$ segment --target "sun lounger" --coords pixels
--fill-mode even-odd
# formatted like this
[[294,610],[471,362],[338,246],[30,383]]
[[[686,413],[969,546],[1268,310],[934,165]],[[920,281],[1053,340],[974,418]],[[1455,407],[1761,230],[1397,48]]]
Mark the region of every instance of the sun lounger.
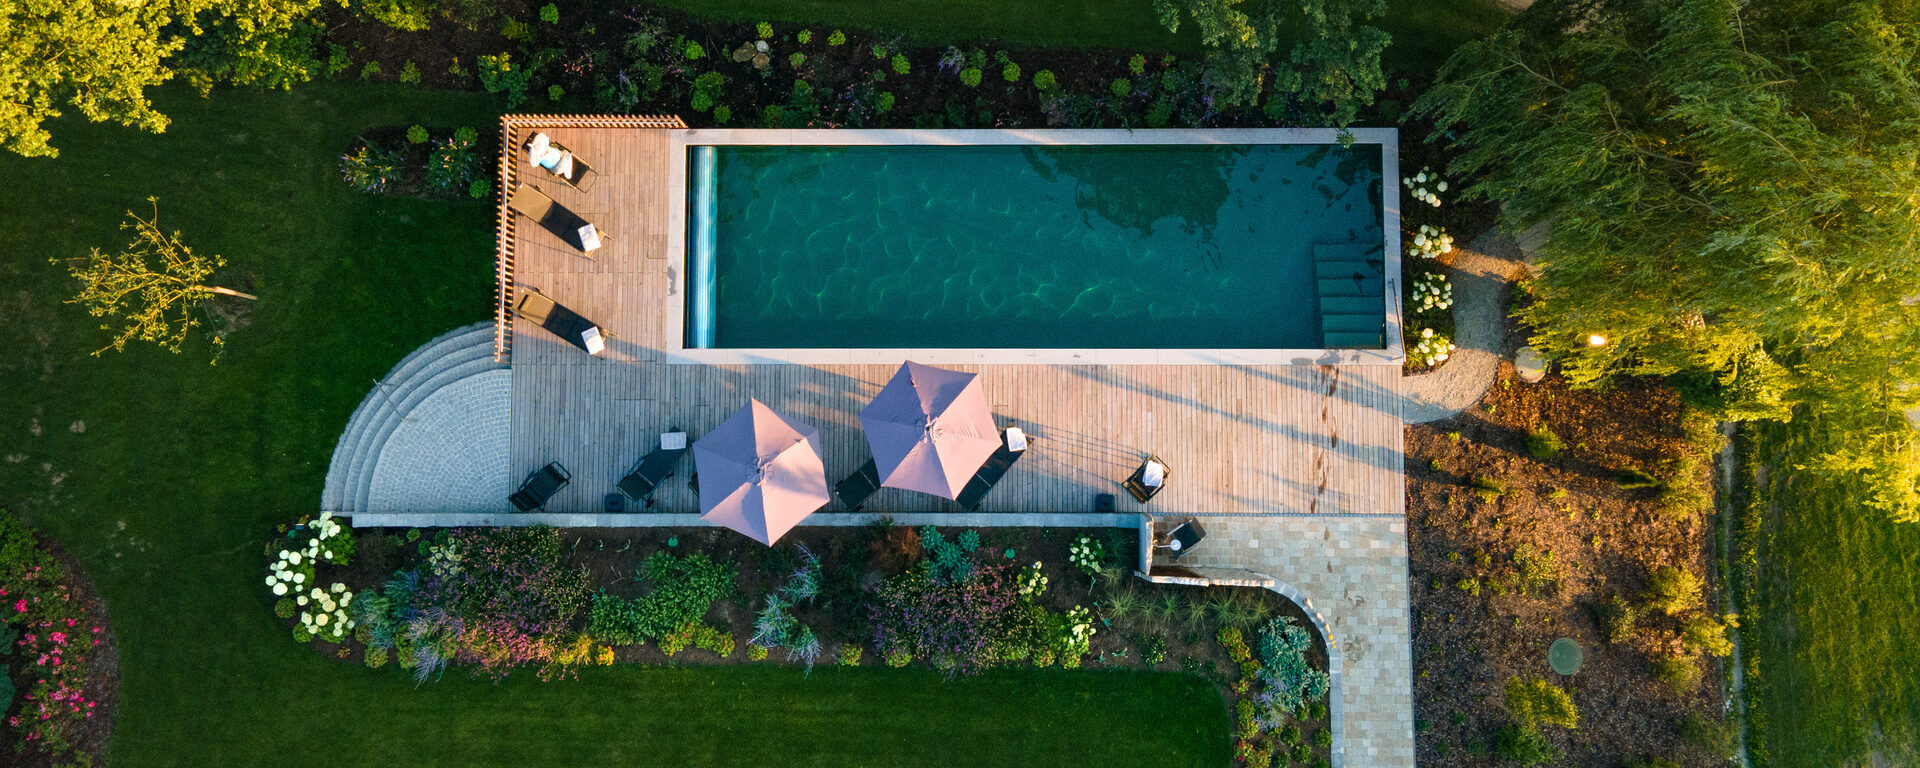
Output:
[[603,235],[596,230],[590,222],[555,202],[549,197],[535,188],[524,184],[517,187],[508,203],[509,207],[533,220],[568,244],[586,254],[599,247]]
[[672,476],[674,468],[687,451],[686,434],[676,428],[661,437],[661,446],[645,455],[626,476],[619,481],[618,487],[627,497],[651,507],[653,503],[652,494],[661,482]]
[[870,496],[881,487],[876,462],[869,459],[858,471],[835,486],[835,494],[850,513],[859,510]]
[[604,350],[605,337],[597,325],[534,289],[526,289],[515,306],[516,313],[548,330],[565,341],[594,355]]
[[520,512],[530,512],[540,508],[556,493],[570,483],[570,475],[559,462],[551,462],[530,475],[508,499]]
[[963,508],[969,511],[977,509],[985,497],[1018,459],[1025,453],[1026,444],[1024,435],[1020,433],[1018,449],[1014,448],[1007,431],[1002,431],[1002,446],[983,465],[963,489],[956,500]]
[[[1156,456],[1150,455],[1137,470],[1123,482],[1123,486],[1140,503],[1146,503],[1162,489],[1171,473],[1167,464]],[[1148,484],[1148,470],[1150,465],[1159,465],[1159,483]]]
[[589,176],[595,175],[587,163],[558,142],[553,142],[545,133],[536,133],[532,140],[528,142],[526,155],[528,162],[578,190],[586,191]]

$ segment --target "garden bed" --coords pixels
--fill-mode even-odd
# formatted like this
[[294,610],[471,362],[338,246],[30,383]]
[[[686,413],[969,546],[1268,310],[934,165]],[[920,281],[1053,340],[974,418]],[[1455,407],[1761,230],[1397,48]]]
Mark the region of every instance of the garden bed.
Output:
[[106,604],[78,561],[51,539],[27,529],[9,514],[0,511],[0,639],[0,660],[12,685],[11,702],[0,698],[0,712],[6,726],[0,729],[0,763],[21,768],[43,768],[104,762],[118,701],[118,658]]
[[[1685,620],[1717,617],[1710,567],[1711,499],[1708,493],[1710,426],[1689,418],[1675,391],[1652,380],[1628,380],[1607,392],[1573,391],[1556,376],[1536,385],[1522,384],[1503,363],[1499,381],[1477,408],[1445,422],[1410,427],[1407,438],[1412,597],[1418,754],[1422,766],[1491,766],[1499,729],[1517,721],[1502,692],[1514,678],[1544,678],[1570,691],[1579,716],[1577,729],[1545,728],[1547,740],[1566,757],[1556,765],[1609,768],[1660,758],[1691,766],[1721,765],[1727,761],[1717,663],[1681,639]],[[1648,582],[1661,567],[1683,569],[1708,581],[1705,593],[1674,614],[1653,608]],[[1547,644],[1565,635],[1585,650],[1578,674],[1566,678],[1549,672]],[[1639,617],[1622,619],[1613,609],[1616,596]],[[1690,681],[1661,667],[1691,671],[1702,679]]]
[[[792,667],[931,665],[953,676],[992,666],[1050,666],[1163,671],[1196,675],[1212,682],[1240,715],[1240,755],[1266,768],[1259,758],[1276,750],[1303,766],[1325,764],[1330,734],[1324,700],[1307,697],[1287,716],[1249,727],[1247,721],[1261,717],[1257,708],[1260,630],[1283,617],[1298,626],[1304,667],[1326,674],[1326,645],[1299,607],[1271,591],[1222,587],[1202,588],[1149,584],[1120,567],[1138,557],[1133,530],[1052,528],[938,529],[943,545],[924,547],[926,530],[878,524],[862,527],[808,527],[797,529],[771,548],[722,529],[570,529],[553,532],[550,542],[568,573],[581,573],[594,608],[578,608],[550,635],[586,638],[574,666],[621,663],[655,666],[768,664]],[[917,574],[956,567],[960,560],[977,575],[996,571],[1040,586],[1028,601],[1042,610],[1042,640],[1084,615],[1092,633],[1080,655],[1061,648],[1057,638],[1019,650],[1017,657],[987,655],[977,659],[885,652],[876,635],[883,595],[915,580]],[[341,604],[386,599],[397,573],[432,569],[449,557],[449,542],[475,535],[477,529],[371,529],[350,532],[352,557],[344,566],[324,562],[301,587],[314,584],[325,594],[338,581]],[[697,620],[674,631],[642,630],[642,637],[606,631],[627,617],[647,626],[647,596],[671,588],[655,569],[659,563],[706,573],[726,572],[725,586]],[[805,641],[765,641],[761,615],[771,594],[789,594],[796,570],[806,570],[810,558],[818,558],[817,585],[811,597],[793,598],[791,614],[820,649],[811,665],[794,648]],[[405,642],[395,654],[358,622],[335,643],[322,631],[305,642],[328,657],[377,667],[410,662]],[[503,675],[513,666],[534,667],[545,680],[569,675],[549,657],[473,673]],[[268,542],[269,559],[289,541],[302,542],[310,529],[294,529],[297,535]],[[288,630],[300,636],[303,628],[285,602],[279,607]],[[347,604],[337,614],[368,618]],[[458,663],[423,677],[429,681],[452,670]],[[603,623],[602,602],[615,620]],[[755,642],[773,645],[762,654]]]

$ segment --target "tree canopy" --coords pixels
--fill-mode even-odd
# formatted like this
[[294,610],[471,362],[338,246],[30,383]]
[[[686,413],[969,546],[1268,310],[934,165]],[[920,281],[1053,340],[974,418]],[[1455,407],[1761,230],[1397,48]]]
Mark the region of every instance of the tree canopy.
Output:
[[116,2],[112,0],[13,0],[0,14],[0,145],[25,156],[54,156],[58,153],[42,123],[70,108],[93,121],[111,121],[153,132],[164,131],[169,121],[148,100],[146,91],[184,71],[203,93],[215,83],[254,84],[284,88],[309,78],[315,36],[304,20],[321,0],[155,0],[151,2]]
[[[1176,33],[1185,17],[1190,17],[1211,57],[1209,80],[1217,100],[1226,105],[1258,103],[1266,70],[1272,65],[1276,92],[1290,93],[1301,102],[1313,106],[1332,104],[1326,123],[1344,128],[1356,119],[1360,108],[1372,103],[1375,94],[1386,86],[1380,56],[1390,42],[1389,34],[1365,23],[1386,12],[1386,0],[1153,0],[1162,24]],[[1283,61],[1270,61],[1281,43],[1291,38],[1295,42]]]
[[1537,300],[1520,314],[1535,329],[1532,344],[1555,358],[1575,384],[1599,385],[1622,373],[1676,376],[1727,418],[1814,417],[1833,430],[1832,449],[1816,468],[1857,475],[1873,484],[1871,505],[1901,520],[1920,520],[1920,456],[1903,414],[1920,396],[1912,387],[1920,364],[1920,103],[1920,8],[1911,3],[1828,0],[1547,0],[1508,30],[1458,50],[1417,106],[1464,148],[1450,171],[1475,182],[1467,192],[1500,203],[1509,232],[1549,226],[1531,289]]

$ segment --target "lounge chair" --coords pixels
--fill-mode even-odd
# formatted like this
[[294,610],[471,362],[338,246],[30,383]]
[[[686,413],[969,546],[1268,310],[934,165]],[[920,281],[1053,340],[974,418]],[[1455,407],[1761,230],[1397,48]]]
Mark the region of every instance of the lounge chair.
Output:
[[[1171,472],[1167,464],[1156,456],[1149,455],[1139,468],[1123,482],[1123,487],[1140,503],[1146,503],[1162,489]],[[1146,476],[1149,465],[1158,465],[1160,469],[1160,483],[1152,485],[1147,484]]]
[[547,297],[536,289],[528,288],[515,304],[515,313],[540,325],[565,341],[593,355],[604,350],[605,337],[598,326],[577,313]]
[[1206,537],[1206,531],[1196,518],[1190,518],[1168,532],[1162,545],[1172,553],[1172,558],[1177,560],[1189,553]]
[[532,473],[508,499],[520,512],[530,512],[541,508],[555,494],[570,483],[570,475],[558,461],[548,464]]
[[[1002,432],[1002,445],[983,465],[955,499],[965,510],[972,511],[977,509],[985,497],[1010,468],[1025,453],[1026,437],[1016,427]],[[1014,447],[1016,437],[1019,447]]]
[[604,234],[598,232],[590,222],[557,203],[540,191],[530,186],[522,184],[517,187],[508,203],[509,207],[533,220],[568,244],[584,253],[589,253],[600,246]]
[[545,133],[536,133],[526,146],[526,157],[530,164],[547,172],[556,178],[580,191],[586,191],[588,176],[597,175],[586,163],[564,146],[551,140]]
[[878,473],[876,461],[870,460],[854,474],[835,486],[834,492],[849,512],[858,511],[869,497],[880,488],[881,481]]
[[660,447],[646,454],[618,484],[619,490],[634,501],[644,503],[648,508],[653,505],[652,495],[661,482],[672,476],[674,467],[687,452],[686,434],[677,428],[661,435]]

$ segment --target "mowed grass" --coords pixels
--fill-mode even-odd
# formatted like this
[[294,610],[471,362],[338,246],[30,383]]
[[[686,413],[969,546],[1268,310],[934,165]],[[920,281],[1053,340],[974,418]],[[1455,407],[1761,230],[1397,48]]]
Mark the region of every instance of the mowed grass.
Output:
[[[1203,48],[1190,18],[1183,18],[1178,34],[1168,32],[1160,23],[1150,0],[1047,0],[1043,2],[1010,2],[998,0],[661,0],[663,5],[699,14],[744,22],[791,22],[821,25],[821,34],[835,26],[891,31],[920,44],[947,44],[959,41],[989,41],[1017,47],[1068,46],[1196,54]],[[1498,29],[1511,17],[1488,0],[1388,0],[1389,12],[1377,22],[1395,40],[1383,55],[1387,68],[1427,71],[1437,67],[1458,45]],[[1282,44],[1279,56],[1283,57],[1290,44]]]
[[[289,93],[220,92],[207,101],[175,88],[160,93],[159,105],[175,122],[160,136],[66,119],[52,124],[61,158],[29,160],[0,152],[0,174],[14,189],[0,204],[0,383],[0,502],[56,536],[86,564],[108,599],[121,652],[122,698],[111,766],[928,766],[983,765],[1219,766],[1228,763],[1228,712],[1212,685],[1188,675],[1105,672],[1009,672],[949,683],[930,671],[742,668],[586,670],[578,680],[541,683],[528,671],[497,685],[458,673],[418,688],[398,669],[371,671],[325,659],[294,643],[273,618],[262,582],[261,542],[275,524],[315,510],[330,453],[351,411],[378,378],[413,347],[446,330],[491,316],[493,213],[488,202],[385,199],[352,193],[337,176],[336,157],[367,127],[421,123],[443,135],[461,124],[492,132],[500,101],[485,95],[367,86],[311,85]],[[62,268],[48,262],[125,242],[116,225],[157,195],[160,221],[203,254],[221,253],[231,262],[217,282],[260,295],[214,366],[202,341],[177,356],[143,346],[90,358],[106,337],[80,307],[60,303],[75,290]]]
[[1791,469],[1813,457],[1816,438],[1804,427],[1773,429],[1760,455],[1770,470],[1770,487],[1760,490],[1760,500],[1778,506],[1763,519],[1758,574],[1757,612],[1745,619],[1755,623],[1746,652],[1757,659],[1758,675],[1749,679],[1755,731],[1772,767],[1920,765],[1916,736],[1920,731],[1920,603],[1920,525],[1890,522],[1860,504],[1858,489]]

